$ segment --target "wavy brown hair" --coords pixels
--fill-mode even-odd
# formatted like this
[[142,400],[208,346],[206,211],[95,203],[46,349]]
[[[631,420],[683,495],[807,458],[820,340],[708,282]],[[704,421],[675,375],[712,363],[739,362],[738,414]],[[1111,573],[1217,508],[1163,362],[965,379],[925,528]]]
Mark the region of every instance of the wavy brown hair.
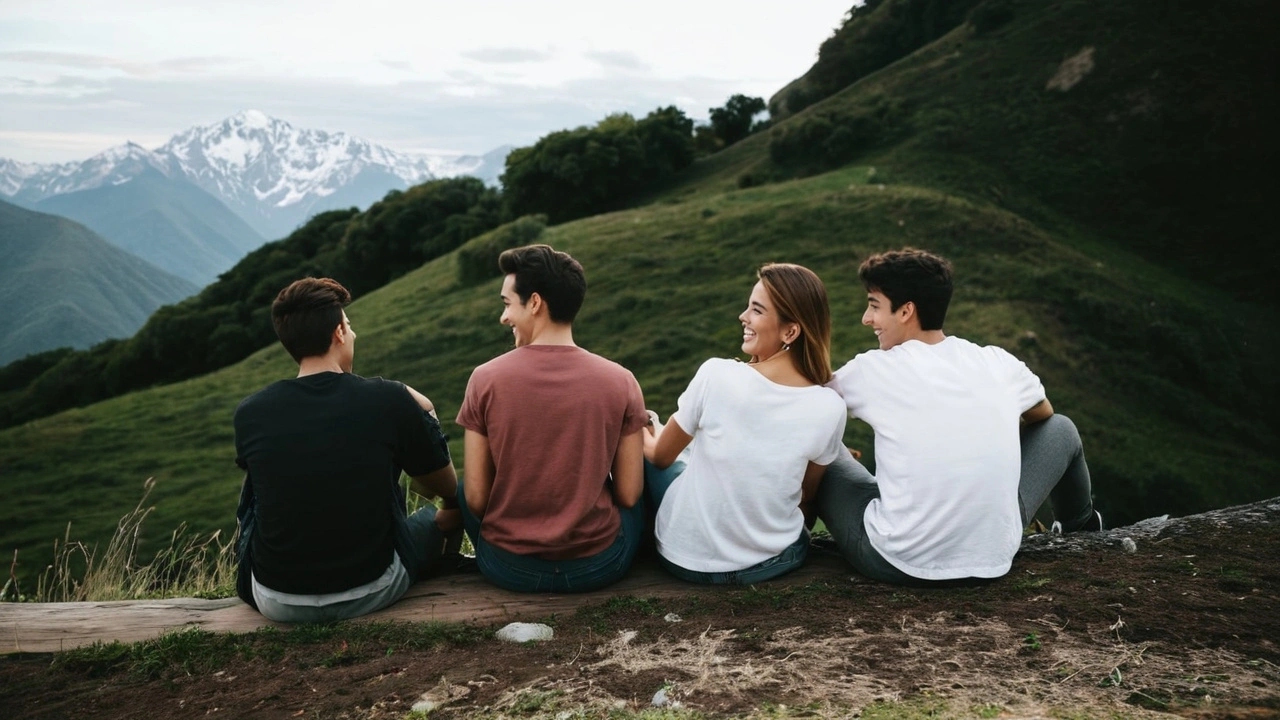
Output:
[[760,268],[758,276],[774,305],[783,323],[797,323],[801,329],[801,337],[791,344],[791,352],[802,375],[817,385],[825,385],[832,377],[830,357],[831,317],[827,293],[824,284],[814,272],[800,265],[785,263],[769,263]]

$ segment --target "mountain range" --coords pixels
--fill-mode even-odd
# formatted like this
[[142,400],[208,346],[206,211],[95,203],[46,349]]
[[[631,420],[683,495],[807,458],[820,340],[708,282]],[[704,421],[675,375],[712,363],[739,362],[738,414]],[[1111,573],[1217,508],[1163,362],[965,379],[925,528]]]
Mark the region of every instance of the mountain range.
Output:
[[[335,208],[367,207],[388,193],[439,177],[472,175],[492,184],[503,169],[508,146],[481,156],[404,154],[343,133],[299,128],[251,109],[214,124],[190,128],[154,150],[132,143],[116,146],[79,163],[39,164],[0,159],[0,200],[8,200],[7,214],[19,207],[72,220],[78,230],[69,231],[70,222],[51,231],[49,222],[9,221],[0,240],[5,247],[41,243],[48,233],[81,239],[77,244],[64,241],[50,251],[65,261],[67,272],[48,274],[23,265],[46,255],[6,253],[7,272],[24,278],[40,277],[42,285],[24,303],[44,298],[77,320],[45,318],[43,329],[28,328],[6,341],[0,364],[39,350],[64,346],[82,348],[104,338],[130,336],[159,304],[180,300],[207,285],[269,239],[286,236],[316,213]],[[76,304],[74,313],[55,299],[110,287],[128,295],[130,283],[122,283],[118,272],[121,262],[144,273],[157,273],[155,282],[137,282],[135,297],[93,303],[92,313]],[[103,241],[136,257],[136,264],[117,260],[100,265]]]
[[0,266],[0,302],[6,310],[0,316],[0,364],[5,364],[28,354],[65,346],[84,348],[110,338],[131,336],[159,306],[177,301],[198,291],[196,285],[166,272],[113,245],[84,226],[61,217],[30,211],[0,200],[0,255],[6,259]]
[[151,168],[170,180],[190,183],[222,202],[263,238],[273,239],[285,236],[312,215],[324,210],[354,206],[366,207],[392,189],[401,189],[438,177],[470,175],[495,183],[510,147],[501,147],[481,156],[401,153],[342,132],[299,128],[255,110],[246,110],[213,124],[194,127],[177,134],[161,147],[149,150],[131,143],[108,150],[82,162],[39,164],[0,159],[0,195],[28,208],[50,197],[126,183]]

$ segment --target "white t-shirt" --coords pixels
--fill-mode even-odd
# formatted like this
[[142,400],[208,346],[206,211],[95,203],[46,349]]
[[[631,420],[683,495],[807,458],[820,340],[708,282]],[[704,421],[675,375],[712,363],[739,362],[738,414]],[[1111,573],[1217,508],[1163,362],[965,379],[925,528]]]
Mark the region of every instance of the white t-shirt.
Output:
[[886,351],[874,350],[860,354],[836,372],[831,384],[846,401],[850,416],[864,420],[874,429],[876,477],[881,496],[865,510],[864,523],[871,545],[892,565],[915,578],[935,580],[975,577],[998,577],[1007,573],[1020,543],[1022,530],[1018,496],[1020,465],[1019,415],[1045,399],[1044,387],[1024,363],[999,347],[982,347],[961,338],[947,337],[936,345],[911,339]]
[[793,387],[776,384],[748,365],[734,360],[712,359],[705,362],[680,398],[673,419],[694,439],[689,448],[686,470],[669,487],[656,516],[655,533],[660,554],[677,565],[697,572],[727,572],[745,569],[778,555],[800,537],[804,517],[799,507],[804,473],[809,462],[827,466],[845,449],[841,443],[846,422],[844,405],[836,392],[821,386]]

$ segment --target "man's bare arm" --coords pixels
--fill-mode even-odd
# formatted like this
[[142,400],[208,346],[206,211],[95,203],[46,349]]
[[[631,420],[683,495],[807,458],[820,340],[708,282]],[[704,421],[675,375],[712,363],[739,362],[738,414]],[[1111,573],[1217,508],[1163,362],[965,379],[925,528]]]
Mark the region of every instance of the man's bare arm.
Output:
[[465,472],[463,481],[466,501],[469,509],[478,518],[482,517],[487,509],[495,471],[492,454],[487,436],[469,429],[465,431],[464,450]]
[[445,466],[435,471],[423,475],[411,476],[410,489],[419,494],[428,497],[441,497],[445,502],[445,507],[456,507],[457,485],[457,478],[455,468],[451,462]]
[[627,508],[633,507],[639,500],[643,492],[643,429],[622,438],[616,452],[612,468],[613,484],[613,493],[615,501],[620,507]]
[[433,403],[424,395],[407,385],[405,387],[409,393],[422,409],[432,415],[432,417],[437,417]]
[[1053,415],[1054,411],[1048,399],[1046,398],[1025,412],[1021,416],[1021,422],[1024,427],[1040,422],[1047,419]]

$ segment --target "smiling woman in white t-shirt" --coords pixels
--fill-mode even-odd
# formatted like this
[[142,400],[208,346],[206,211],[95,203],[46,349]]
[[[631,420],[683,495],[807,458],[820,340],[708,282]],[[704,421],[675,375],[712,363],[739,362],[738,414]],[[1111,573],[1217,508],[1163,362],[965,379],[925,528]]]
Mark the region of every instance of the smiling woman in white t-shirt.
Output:
[[768,264],[761,268],[746,309],[739,317],[743,330],[742,351],[751,357],[749,362],[711,358],[700,367],[665,426],[656,422],[645,432],[645,486],[652,505],[656,507],[655,534],[662,564],[677,577],[697,583],[749,584],[775,577],[800,566],[807,556],[809,508],[826,467],[845,451],[842,442],[846,416],[843,400],[825,385],[832,377],[829,347],[831,328],[829,305],[824,285],[814,272],[794,264]]

